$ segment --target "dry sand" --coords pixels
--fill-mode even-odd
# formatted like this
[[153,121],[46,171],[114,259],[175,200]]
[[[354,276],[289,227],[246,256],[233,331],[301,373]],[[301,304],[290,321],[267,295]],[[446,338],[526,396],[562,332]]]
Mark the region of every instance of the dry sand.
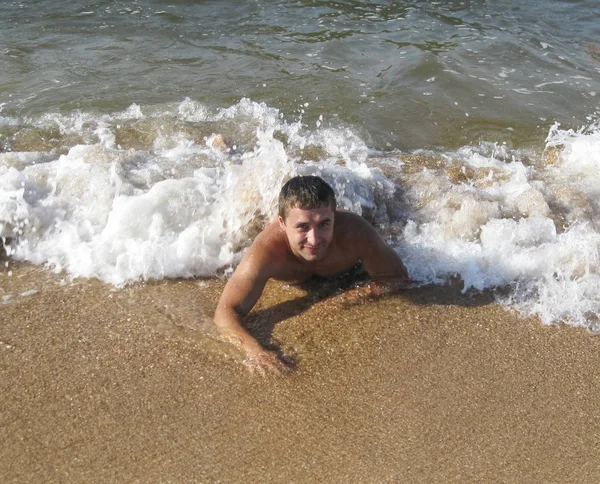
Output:
[[0,271],[0,477],[7,482],[359,482],[600,482],[600,338],[574,328],[543,327],[536,319],[524,319],[492,303],[488,296],[466,297],[454,288],[423,288],[367,304],[348,304],[348,296],[269,285],[249,324],[262,323],[261,338],[272,338],[298,358],[297,368],[284,378],[250,377],[233,350],[203,334],[224,282],[215,280],[168,281],[119,289],[91,280],[70,282],[39,267],[11,262]]

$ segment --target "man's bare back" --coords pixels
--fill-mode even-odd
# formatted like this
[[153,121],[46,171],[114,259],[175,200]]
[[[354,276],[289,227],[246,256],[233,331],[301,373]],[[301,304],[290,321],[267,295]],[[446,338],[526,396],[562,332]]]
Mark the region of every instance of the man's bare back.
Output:
[[[288,369],[274,352],[268,351],[246,330],[242,321],[258,300],[268,280],[272,279],[295,283],[302,282],[314,275],[333,276],[349,270],[360,261],[363,267],[375,281],[408,283],[409,279],[406,269],[397,253],[385,243],[370,224],[361,217],[353,213],[335,210],[335,200],[331,188],[318,177],[297,177],[286,184],[281,193],[286,194],[285,188],[291,185],[292,195],[280,198],[280,215],[261,232],[246,253],[227,284],[219,301],[215,314],[215,322],[223,336],[244,350],[247,356],[245,362],[252,371],[280,373]],[[300,200],[294,197],[293,189],[300,193]]]

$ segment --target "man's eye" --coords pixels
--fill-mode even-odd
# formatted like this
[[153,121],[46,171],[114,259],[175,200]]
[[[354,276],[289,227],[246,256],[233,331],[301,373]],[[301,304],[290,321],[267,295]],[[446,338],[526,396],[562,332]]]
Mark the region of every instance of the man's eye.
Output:
[[329,225],[330,225],[330,221],[323,221],[325,222],[321,222],[320,225],[321,227],[325,227]]

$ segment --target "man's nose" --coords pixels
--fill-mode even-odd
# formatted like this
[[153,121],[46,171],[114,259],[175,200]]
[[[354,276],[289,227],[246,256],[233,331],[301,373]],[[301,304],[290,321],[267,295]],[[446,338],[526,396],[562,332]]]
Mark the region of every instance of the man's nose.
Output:
[[317,231],[316,229],[312,229],[308,231],[307,236],[307,241],[309,244],[310,245],[316,245],[318,238]]

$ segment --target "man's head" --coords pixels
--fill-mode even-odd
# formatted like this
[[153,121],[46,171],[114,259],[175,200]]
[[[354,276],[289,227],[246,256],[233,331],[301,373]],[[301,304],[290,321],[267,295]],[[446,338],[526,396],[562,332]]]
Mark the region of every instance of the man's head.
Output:
[[279,216],[285,220],[291,208],[301,208],[306,210],[310,210],[320,208],[324,206],[329,206],[334,213],[336,209],[336,201],[334,192],[330,185],[325,182],[322,178],[315,176],[297,176],[292,178],[282,187],[279,197]]
[[314,176],[298,176],[289,180],[282,188],[279,198],[279,225],[285,231],[291,251],[297,258],[310,262],[318,261],[324,258],[328,248],[333,238],[333,230],[336,205],[335,195],[332,188],[321,178]]

